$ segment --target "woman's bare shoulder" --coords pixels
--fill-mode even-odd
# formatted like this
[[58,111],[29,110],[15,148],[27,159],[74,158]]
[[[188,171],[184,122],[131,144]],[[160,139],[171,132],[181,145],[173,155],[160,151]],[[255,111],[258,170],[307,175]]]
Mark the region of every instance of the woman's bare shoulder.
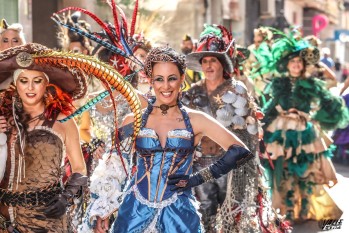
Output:
[[130,113],[126,115],[123,120],[122,125],[123,126],[134,122],[134,114],[132,113]]
[[196,110],[186,107],[184,107],[190,118],[194,118],[192,119],[196,118],[198,119],[207,118],[209,115],[201,111]]
[[76,128],[77,126],[76,122],[74,118],[72,118],[68,120],[61,122],[59,122],[67,117],[67,116],[61,113],[58,115],[55,125],[57,122],[59,126],[60,124],[60,127],[65,128],[72,128],[70,127]]

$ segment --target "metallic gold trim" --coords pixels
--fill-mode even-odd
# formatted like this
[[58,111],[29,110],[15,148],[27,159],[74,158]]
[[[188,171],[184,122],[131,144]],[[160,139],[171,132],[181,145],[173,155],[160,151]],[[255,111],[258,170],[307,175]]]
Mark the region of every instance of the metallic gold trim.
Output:
[[215,180],[215,179],[212,174],[209,168],[210,167],[207,167],[203,169],[198,172],[199,175],[203,178],[204,182],[209,182]]

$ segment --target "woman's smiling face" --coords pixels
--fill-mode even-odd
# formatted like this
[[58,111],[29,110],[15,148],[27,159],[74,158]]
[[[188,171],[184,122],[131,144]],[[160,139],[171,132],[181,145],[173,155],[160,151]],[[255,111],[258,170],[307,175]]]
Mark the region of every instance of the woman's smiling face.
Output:
[[172,105],[176,103],[182,83],[184,79],[184,75],[180,75],[179,69],[175,63],[171,62],[156,62],[153,67],[151,84],[154,90],[154,91],[158,104],[163,104]]
[[287,68],[289,72],[292,77],[297,77],[301,76],[302,72],[303,72],[304,66],[303,60],[302,58],[298,56],[293,58],[288,61]]
[[39,71],[33,70],[24,70],[24,71],[20,73],[16,81],[16,83],[17,91],[24,105],[28,106],[32,106],[37,104],[43,101],[43,97],[46,90],[46,86],[48,85],[48,81],[44,73]]

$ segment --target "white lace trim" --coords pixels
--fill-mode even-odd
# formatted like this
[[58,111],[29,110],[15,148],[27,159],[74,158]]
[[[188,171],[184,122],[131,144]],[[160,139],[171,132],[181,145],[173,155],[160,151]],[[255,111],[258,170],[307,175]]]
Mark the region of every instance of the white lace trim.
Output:
[[120,158],[116,153],[112,153],[108,160],[105,155],[102,160],[100,160],[98,165],[95,169],[91,177],[91,182],[90,186],[91,196],[90,203],[87,208],[85,216],[82,223],[79,227],[78,232],[85,233],[89,232],[93,233],[93,224],[96,219],[96,215],[104,219],[109,216],[118,209],[120,205],[120,201],[124,194],[121,189],[121,184],[125,181],[126,177]]
[[125,196],[129,194],[133,191],[137,200],[143,204],[148,206],[149,207],[153,208],[160,209],[164,208],[176,202],[178,198],[177,193],[174,193],[173,196],[168,199],[165,200],[160,202],[151,202],[143,197],[141,193],[139,191],[137,185],[133,185],[125,194]]
[[155,138],[157,137],[156,132],[152,129],[148,128],[144,128],[139,132],[138,137],[155,137]]
[[183,129],[184,130],[173,130],[168,132],[168,137],[178,137],[191,139],[193,135],[192,133],[187,130]]
[[159,217],[161,213],[161,209],[157,209],[156,212],[156,213],[152,221],[148,227],[144,230],[144,233],[156,233],[160,232],[156,229],[156,227],[158,220]]

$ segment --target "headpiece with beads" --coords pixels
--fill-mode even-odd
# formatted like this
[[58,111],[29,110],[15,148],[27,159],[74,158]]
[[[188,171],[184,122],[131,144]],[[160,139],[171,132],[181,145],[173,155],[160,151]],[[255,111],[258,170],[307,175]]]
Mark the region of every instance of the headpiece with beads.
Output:
[[178,67],[181,75],[185,72],[186,66],[185,60],[185,56],[184,56],[180,54],[170,47],[166,46],[167,47],[157,47],[151,50],[147,56],[147,57],[144,64],[145,68],[146,75],[150,78],[152,77],[152,74],[154,63],[159,62],[171,62],[175,63]]

